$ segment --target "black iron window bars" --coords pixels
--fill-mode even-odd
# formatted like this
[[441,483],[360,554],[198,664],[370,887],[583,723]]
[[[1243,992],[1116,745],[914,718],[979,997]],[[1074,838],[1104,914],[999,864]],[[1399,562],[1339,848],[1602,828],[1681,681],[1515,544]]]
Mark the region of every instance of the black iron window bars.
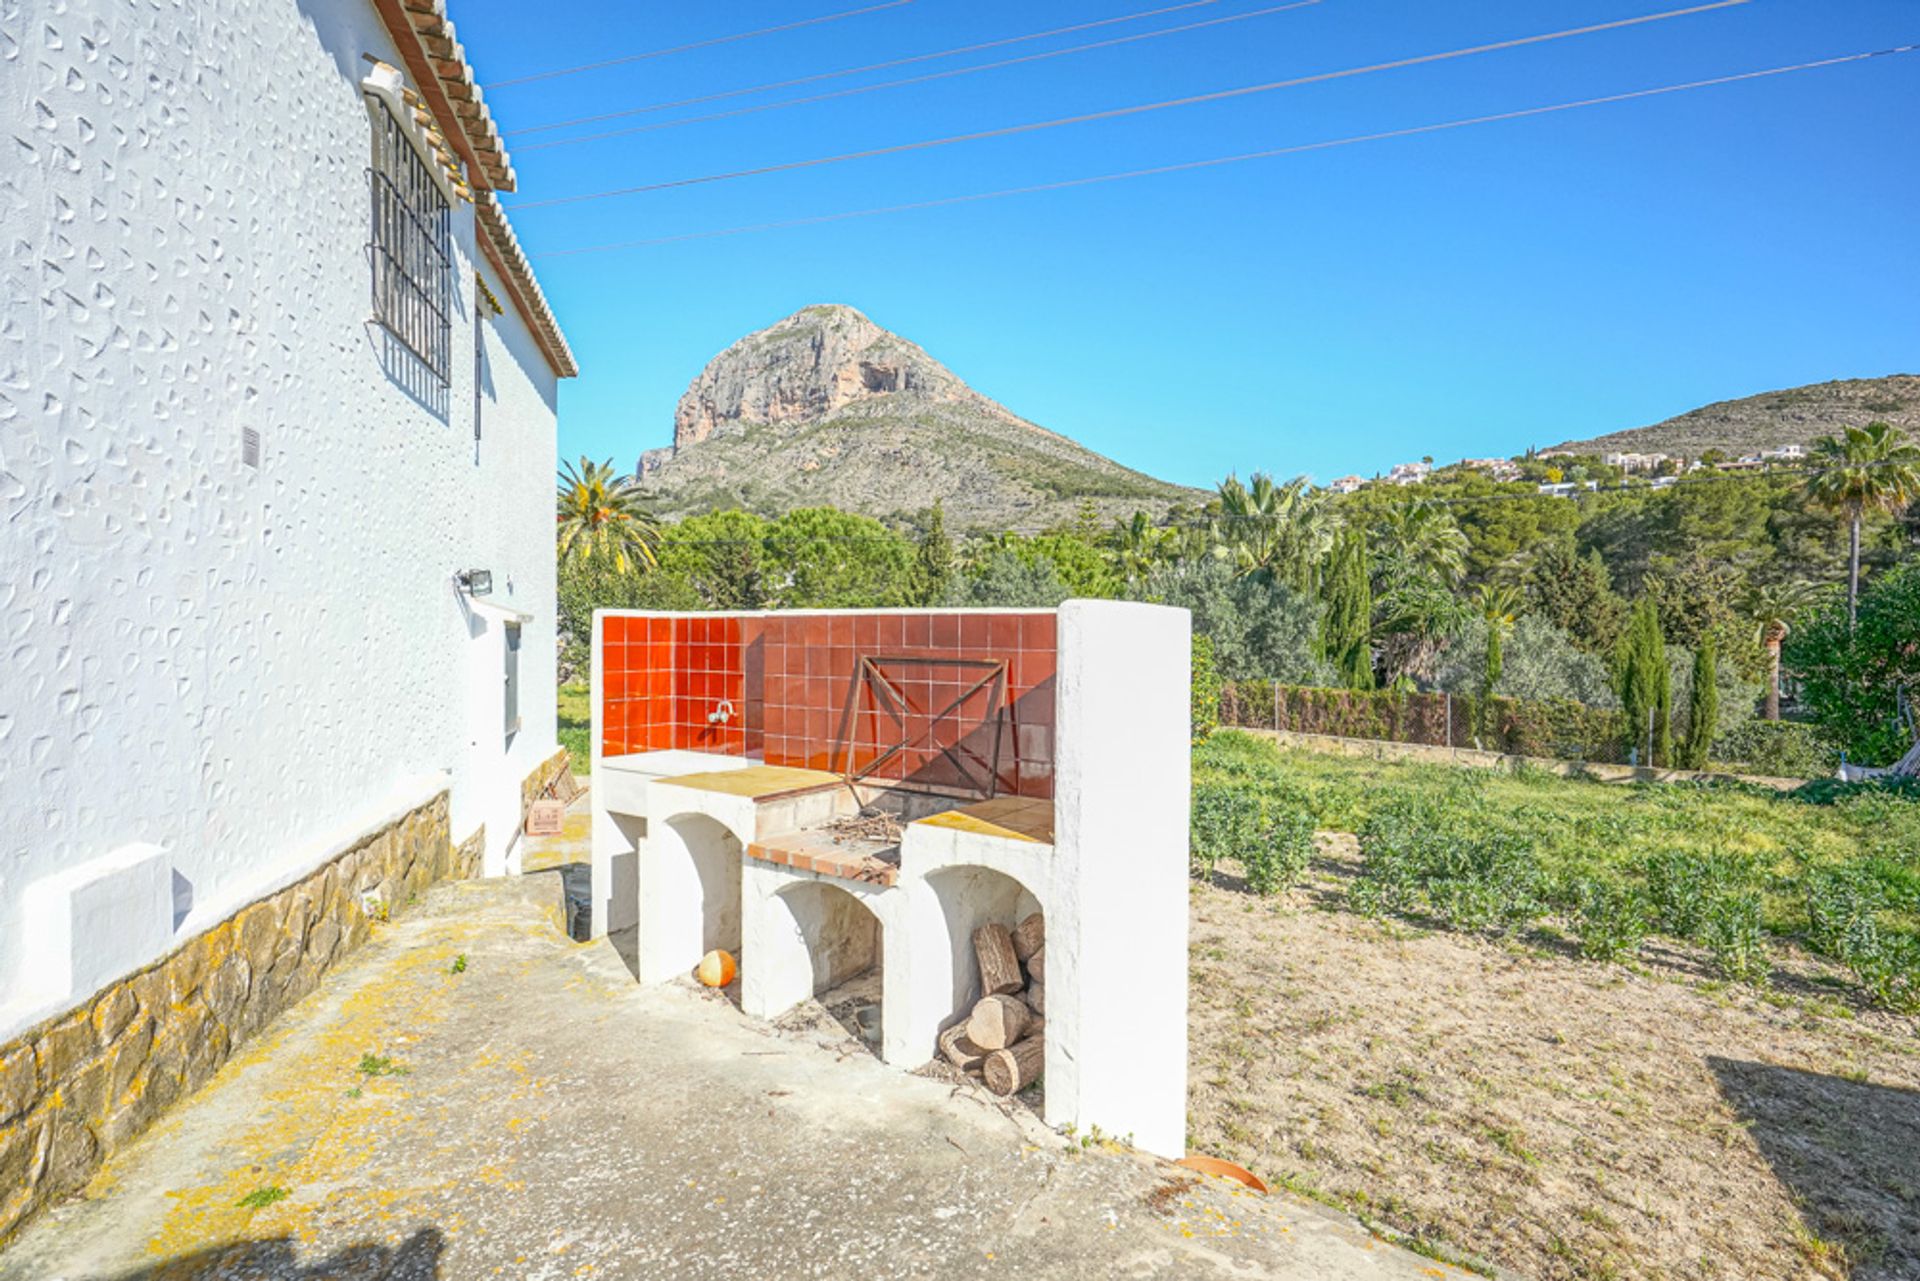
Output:
[[451,380],[450,321],[453,273],[450,204],[400,119],[383,99],[369,94],[373,125],[372,163],[370,167],[372,300],[374,318],[446,385]]

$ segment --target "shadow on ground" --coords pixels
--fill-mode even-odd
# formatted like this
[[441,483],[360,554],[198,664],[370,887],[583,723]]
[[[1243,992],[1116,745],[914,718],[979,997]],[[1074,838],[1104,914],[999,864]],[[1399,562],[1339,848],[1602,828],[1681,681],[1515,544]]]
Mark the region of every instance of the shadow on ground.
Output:
[[1800,1207],[1809,1238],[1803,1252],[1828,1275],[1846,1276],[1852,1281],[1892,1281],[1920,1274],[1920,1092],[1755,1062],[1708,1057],[1723,1094],[1745,1122],[1756,1146]]
[[447,1242],[439,1229],[430,1227],[417,1231],[398,1246],[366,1243],[353,1245],[310,1263],[300,1263],[290,1237],[223,1244],[115,1276],[110,1281],[389,1281],[442,1281],[441,1261]]

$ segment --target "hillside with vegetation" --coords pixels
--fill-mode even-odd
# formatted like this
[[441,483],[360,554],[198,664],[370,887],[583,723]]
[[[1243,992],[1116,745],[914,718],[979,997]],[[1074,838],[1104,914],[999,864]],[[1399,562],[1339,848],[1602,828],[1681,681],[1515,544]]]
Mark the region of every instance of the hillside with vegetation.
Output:
[[1711,450],[1736,458],[1789,444],[1805,445],[1849,426],[1881,420],[1912,434],[1920,433],[1920,375],[1898,374],[1879,378],[1840,380],[1772,391],[1703,406],[1655,424],[1565,443],[1554,448],[1582,453],[1660,453],[1695,459]]
[[792,509],[825,506],[878,517],[912,514],[939,501],[954,524],[967,529],[1035,528],[1072,515],[1084,502],[1105,515],[1125,515],[1140,507],[1158,511],[1195,493],[1132,470],[1027,420],[972,389],[920,347],[882,328],[851,307],[816,304],[740,340],[721,353],[693,380],[677,407],[674,444],[642,454],[637,473],[656,510],[669,517],[735,507],[773,517]]

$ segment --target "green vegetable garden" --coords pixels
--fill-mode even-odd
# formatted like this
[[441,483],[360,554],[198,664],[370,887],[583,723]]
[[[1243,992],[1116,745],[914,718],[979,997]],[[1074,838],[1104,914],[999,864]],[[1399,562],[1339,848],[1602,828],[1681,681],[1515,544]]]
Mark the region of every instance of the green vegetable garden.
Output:
[[1222,730],[1196,747],[1191,870],[1199,878],[1237,869],[1251,892],[1269,896],[1301,881],[1315,857],[1314,830],[1354,834],[1360,854],[1346,896],[1353,911],[1464,933],[1564,944],[1597,962],[1632,962],[1648,939],[1663,938],[1697,949],[1712,973],[1729,982],[1766,985],[1787,949],[1801,949],[1847,970],[1857,997],[1897,1012],[1920,1012],[1920,783],[1820,783],[1787,793],[1739,783],[1602,784],[1529,769],[1504,772],[1358,760],[1282,749],[1251,735]]

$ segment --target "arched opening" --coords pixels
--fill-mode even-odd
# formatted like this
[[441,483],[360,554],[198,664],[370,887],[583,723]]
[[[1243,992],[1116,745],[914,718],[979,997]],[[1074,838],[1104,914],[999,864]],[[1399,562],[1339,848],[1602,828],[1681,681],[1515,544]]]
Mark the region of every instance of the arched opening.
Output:
[[[944,1012],[938,1027],[943,1033],[964,1026],[983,997],[982,968],[975,944],[975,931],[992,923],[1006,927],[1017,949],[1017,971],[1000,970],[1004,983],[1019,982],[1019,989],[1002,993],[1017,998],[1031,1014],[1030,1026],[1014,1035],[1013,1044],[1044,1033],[1044,956],[1035,956],[1032,944],[1044,949],[1044,914],[1041,900],[1014,876],[989,868],[970,865],[944,868],[929,875],[926,882],[938,905],[944,940],[928,944],[926,987],[921,989]],[[962,1066],[972,1051],[948,1045],[944,1036],[932,1048],[948,1065],[979,1078],[985,1075],[978,1065]],[[1041,1099],[1038,1090],[1022,1096],[1039,1106]]]
[[784,887],[774,898],[785,913],[777,915],[776,929],[784,936],[774,942],[781,950],[791,943],[804,948],[808,967],[808,987],[816,1010],[806,1010],[797,1017],[802,1022],[819,1022],[819,1012],[876,1053],[882,1042],[882,1001],[884,982],[882,921],[858,895],[826,881],[803,881]]
[[1011,929],[1030,916],[1043,911],[1039,900],[1016,878],[983,866],[958,866],[935,871],[926,880],[940,904],[946,937],[947,980],[951,1008],[958,1012],[969,1007],[981,997],[980,980],[973,944],[973,931],[980,926],[995,921]]
[[638,945],[642,982],[657,982],[689,975],[706,952],[720,948],[733,953],[742,966],[742,844],[724,824],[704,814],[684,813],[665,819],[651,834],[640,867],[640,915]]

